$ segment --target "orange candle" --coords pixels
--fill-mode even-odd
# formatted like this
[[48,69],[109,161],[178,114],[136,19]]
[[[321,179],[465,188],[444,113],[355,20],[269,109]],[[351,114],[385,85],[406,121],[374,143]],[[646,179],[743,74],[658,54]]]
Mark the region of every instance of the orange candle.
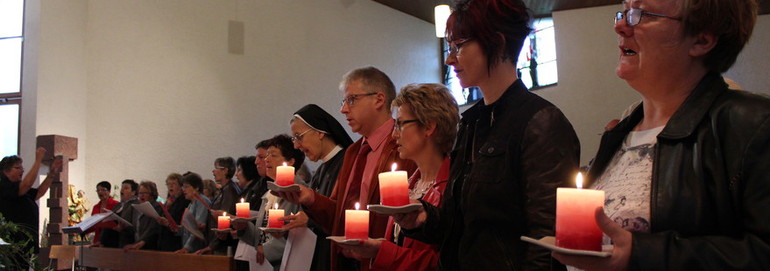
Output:
[[218,229],[222,230],[231,228],[230,227],[230,219],[225,212],[223,215],[218,217]]
[[294,184],[294,178],[295,170],[293,166],[288,166],[284,161],[283,166],[277,166],[276,169],[276,184],[279,186],[288,186]]
[[281,218],[285,216],[285,211],[282,209],[278,209],[278,203],[275,203],[273,209],[268,210],[268,228],[282,228],[284,224],[284,222],[279,220],[279,218]]
[[396,163],[393,163],[391,172],[383,172],[378,175],[379,180],[381,204],[389,206],[401,206],[409,204],[407,172],[405,171],[396,171]]
[[596,223],[594,214],[597,207],[603,206],[605,197],[603,191],[588,189],[582,189],[582,176],[579,172],[576,178],[577,189],[569,188],[557,188],[556,227],[555,226],[556,236],[556,246],[572,249],[601,251],[602,245],[602,232]]
[[236,203],[236,216],[242,218],[249,218],[250,212],[250,203],[246,202],[245,203],[243,198],[242,198],[240,203]]
[[358,202],[355,205],[356,210],[345,210],[345,239],[368,239],[369,229],[369,211],[363,210],[358,210],[360,206]]

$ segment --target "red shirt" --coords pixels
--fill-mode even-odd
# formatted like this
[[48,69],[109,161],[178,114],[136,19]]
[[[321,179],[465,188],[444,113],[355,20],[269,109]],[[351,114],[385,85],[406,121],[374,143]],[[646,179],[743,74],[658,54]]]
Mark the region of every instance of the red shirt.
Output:
[[[427,244],[410,238],[404,237],[402,246],[397,245],[393,239],[394,222],[392,217],[389,219],[385,237],[388,241],[383,241],[377,255],[371,262],[371,270],[402,270],[406,271],[421,270],[438,270],[438,245]],[[426,202],[436,206],[440,205],[449,175],[450,159],[446,158],[441,166],[435,182],[431,188],[426,192],[422,198]],[[410,188],[413,188],[420,176],[419,169],[410,179]]]
[[[100,234],[101,236],[102,229],[107,228],[111,228],[116,226],[116,223],[113,221],[106,222],[101,222],[88,229],[85,233],[96,232],[93,240],[93,244],[99,244]],[[105,209],[112,210],[116,204],[120,203],[119,202],[109,197]],[[101,202],[99,202],[93,207],[91,215],[97,214],[102,213],[101,206]]]

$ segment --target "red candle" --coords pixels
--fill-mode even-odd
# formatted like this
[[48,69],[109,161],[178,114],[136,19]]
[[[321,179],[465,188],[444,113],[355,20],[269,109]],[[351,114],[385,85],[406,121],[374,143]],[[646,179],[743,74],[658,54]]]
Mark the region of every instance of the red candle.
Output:
[[221,214],[223,215],[218,217],[218,229],[222,230],[229,229],[230,227],[230,217],[225,213]]
[[407,172],[405,171],[396,171],[396,163],[393,163],[391,172],[383,172],[378,175],[379,179],[381,204],[389,206],[401,206],[409,204]]
[[277,166],[276,169],[276,184],[279,186],[288,186],[294,184],[294,176],[295,170],[293,166],[288,166],[284,161],[283,166]]
[[556,246],[565,248],[583,250],[601,251],[602,245],[602,232],[596,223],[594,213],[596,208],[604,205],[604,191],[586,189],[582,189],[582,176],[579,172],[576,179],[577,189],[569,188],[557,188],[556,227]]
[[369,229],[369,211],[363,210],[358,210],[360,205],[357,202],[355,205],[356,210],[345,210],[345,239],[368,239]]
[[236,216],[242,218],[249,218],[250,214],[250,205],[248,202],[244,202],[244,199],[242,198],[240,203],[236,203]]
[[268,228],[282,228],[284,224],[284,222],[279,220],[279,218],[281,218],[285,216],[285,211],[282,209],[278,209],[278,203],[275,203],[273,209],[268,210]]

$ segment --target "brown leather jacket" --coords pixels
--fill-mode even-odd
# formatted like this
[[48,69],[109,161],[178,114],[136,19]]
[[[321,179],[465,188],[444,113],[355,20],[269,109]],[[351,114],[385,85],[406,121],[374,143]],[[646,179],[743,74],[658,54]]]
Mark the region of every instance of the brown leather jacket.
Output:
[[[672,117],[659,135],[653,162],[650,208],[651,233],[634,233],[630,266],[634,270],[770,270],[770,135],[770,98],[741,91],[729,90],[719,74],[713,73],[705,76],[683,104]],[[600,176],[628,133],[644,117],[640,105],[633,113],[604,135],[596,158],[588,176],[589,183]]]
[[407,235],[424,242],[441,244],[440,266],[441,270],[551,270],[550,250],[520,242],[520,235],[538,238],[554,235],[555,207],[556,188],[567,184],[577,174],[579,157],[579,142],[572,126],[558,108],[540,97],[529,92],[520,80],[510,86],[498,101],[489,105],[480,102],[464,112],[454,149],[451,154],[452,166],[442,209],[424,203],[429,218],[421,229],[408,231]]

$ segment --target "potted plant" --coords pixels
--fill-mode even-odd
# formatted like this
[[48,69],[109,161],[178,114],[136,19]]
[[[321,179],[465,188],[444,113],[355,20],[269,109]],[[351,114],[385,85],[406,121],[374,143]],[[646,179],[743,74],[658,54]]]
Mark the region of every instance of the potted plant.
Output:
[[[34,270],[50,270],[43,267],[37,262],[37,256],[32,249],[28,250],[24,249],[30,241],[32,237],[28,231],[23,230],[18,224],[8,221],[0,214],[0,239],[4,240],[0,246],[0,270],[21,270],[24,265],[26,264],[24,259],[29,259],[29,266]],[[14,238],[12,237],[25,236],[28,238]],[[14,241],[18,239],[25,239],[25,241]]]

